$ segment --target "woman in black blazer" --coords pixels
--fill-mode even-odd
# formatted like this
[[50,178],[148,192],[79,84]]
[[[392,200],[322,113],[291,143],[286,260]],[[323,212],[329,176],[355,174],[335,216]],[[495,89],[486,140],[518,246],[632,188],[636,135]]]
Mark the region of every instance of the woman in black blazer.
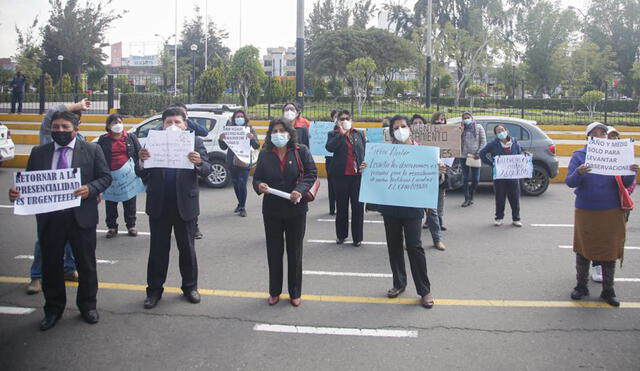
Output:
[[[282,288],[285,241],[288,261],[288,286],[290,301],[295,308],[301,304],[302,263],[302,250],[306,226],[307,202],[304,197],[317,179],[317,170],[312,156],[307,146],[296,144],[296,130],[289,124],[281,120],[272,120],[269,125],[264,145],[259,157],[253,179],[254,190],[259,194],[264,194],[262,210],[265,230],[269,271],[269,306],[278,303]],[[288,199],[283,198],[270,193],[271,189],[291,194]]]
[[360,246],[363,239],[363,227],[364,205],[359,200],[359,194],[361,179],[360,166],[364,159],[366,139],[361,132],[352,128],[350,111],[344,110],[338,113],[337,129],[328,133],[326,149],[334,154],[330,170],[333,181],[334,192],[336,200],[336,243],[341,245],[348,236],[349,218],[349,204],[351,204],[352,219],[351,228],[354,247]]

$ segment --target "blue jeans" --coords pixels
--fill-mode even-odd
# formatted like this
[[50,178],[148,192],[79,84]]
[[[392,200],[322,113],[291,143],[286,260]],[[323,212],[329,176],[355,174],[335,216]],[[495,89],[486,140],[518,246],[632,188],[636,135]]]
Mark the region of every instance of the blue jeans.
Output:
[[230,169],[231,180],[233,184],[235,194],[237,198],[239,207],[244,208],[246,203],[247,195],[247,185],[250,169],[233,166],[231,166]]
[[439,218],[438,214],[436,209],[427,209],[426,218],[426,222],[429,228],[432,238],[434,244],[435,244],[441,241],[441,234]]
[[476,189],[478,185],[480,176],[480,168],[476,168],[467,166],[463,158],[461,166],[463,174],[464,182],[463,187],[465,198],[465,200],[472,200]]
[[[41,248],[38,239],[35,244],[34,251],[34,260],[32,264],[30,273],[31,279],[42,279],[42,269]],[[68,241],[65,246],[64,259],[64,272],[67,274],[73,273],[76,269],[75,260],[72,250],[71,246]]]

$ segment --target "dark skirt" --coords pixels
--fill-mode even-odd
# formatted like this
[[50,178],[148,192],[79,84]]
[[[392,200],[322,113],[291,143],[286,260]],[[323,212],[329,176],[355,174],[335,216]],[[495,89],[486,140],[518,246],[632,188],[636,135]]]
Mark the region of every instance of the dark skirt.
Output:
[[573,251],[579,254],[589,260],[602,261],[614,261],[618,259],[623,259],[626,230],[624,209],[616,208],[605,210],[595,210],[581,209],[575,208],[575,218]]

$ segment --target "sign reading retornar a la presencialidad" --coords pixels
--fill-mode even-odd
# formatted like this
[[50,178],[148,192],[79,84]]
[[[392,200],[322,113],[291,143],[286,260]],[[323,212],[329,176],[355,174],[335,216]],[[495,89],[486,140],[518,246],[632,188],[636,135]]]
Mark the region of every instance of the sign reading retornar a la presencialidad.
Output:
[[632,139],[611,140],[607,139],[590,137],[587,146],[585,161],[585,165],[591,166],[591,174],[596,174],[612,176],[623,175],[635,175],[635,172],[631,171],[630,167],[634,164],[634,144]]
[[14,203],[14,214],[19,215],[31,215],[57,211],[80,206],[81,199],[74,195],[74,191],[81,187],[81,169],[62,169],[60,170],[26,171],[14,173],[15,187],[20,192],[20,197]]

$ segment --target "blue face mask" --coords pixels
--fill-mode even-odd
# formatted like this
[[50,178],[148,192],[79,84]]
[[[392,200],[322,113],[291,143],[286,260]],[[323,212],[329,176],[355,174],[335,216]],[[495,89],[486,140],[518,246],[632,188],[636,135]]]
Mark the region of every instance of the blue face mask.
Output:
[[281,148],[285,147],[289,141],[289,134],[285,132],[286,133],[272,133],[271,136],[271,141],[276,147]]
[[467,126],[472,124],[473,122],[473,120],[468,118],[469,119],[464,119],[463,121],[464,125],[468,125]]
[[502,132],[496,134],[496,135],[498,139],[503,140],[507,138],[508,134],[508,132],[504,131]]
[[235,120],[235,125],[239,126],[243,126],[245,123],[245,118],[243,117],[237,117]]

